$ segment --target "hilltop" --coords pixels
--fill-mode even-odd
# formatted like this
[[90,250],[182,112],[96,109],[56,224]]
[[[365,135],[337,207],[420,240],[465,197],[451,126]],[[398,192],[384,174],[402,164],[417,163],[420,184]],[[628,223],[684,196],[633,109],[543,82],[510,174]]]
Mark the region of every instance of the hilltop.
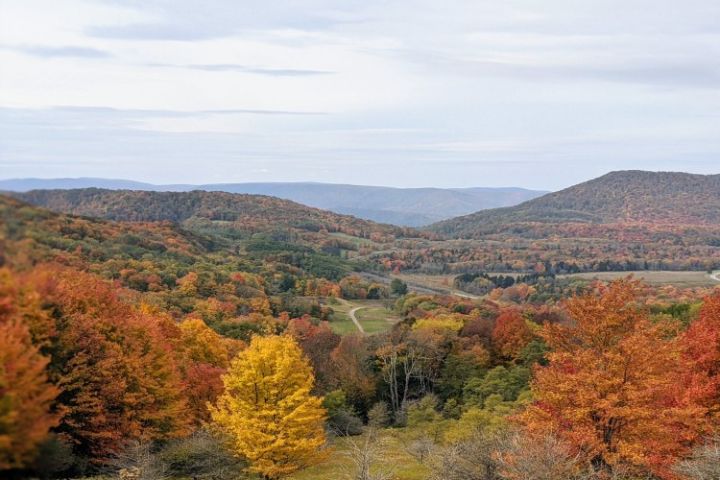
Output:
[[339,232],[355,236],[391,239],[406,234],[412,234],[411,230],[377,223],[306,206],[290,201],[268,196],[199,191],[183,192],[165,192],[87,188],[63,190],[36,190],[12,195],[22,201],[58,212],[117,221],[142,222],[168,221],[183,224],[201,221],[208,221],[235,229],[253,232],[274,231],[281,229],[291,229],[311,233],[324,232]]
[[31,190],[100,188],[104,189],[179,192],[198,190],[273,196],[341,214],[347,214],[378,222],[414,227],[426,225],[442,220],[484,209],[511,206],[539,196],[547,192],[517,188],[402,188],[303,182],[201,184],[197,185],[183,184],[158,185],[134,181],[97,178],[71,178],[45,179],[29,178],[0,180],[0,190],[16,192],[26,192]]
[[515,226],[532,223],[559,224],[584,224],[713,225],[720,224],[720,175],[702,175],[668,172],[618,171],[523,203],[517,206],[483,211],[434,224],[429,229],[455,237],[468,238],[508,229],[510,225]]

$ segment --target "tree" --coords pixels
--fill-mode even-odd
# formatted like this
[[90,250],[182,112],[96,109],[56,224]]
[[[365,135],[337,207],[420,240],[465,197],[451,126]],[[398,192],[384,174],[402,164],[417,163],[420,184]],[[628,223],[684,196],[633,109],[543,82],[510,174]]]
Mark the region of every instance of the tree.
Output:
[[705,444],[699,446],[694,449],[691,456],[678,464],[675,470],[686,478],[692,480],[711,480],[720,478],[720,437],[710,438]]
[[56,426],[58,418],[51,410],[52,403],[58,393],[57,389],[48,383],[45,369],[48,361],[30,342],[30,335],[28,329],[16,321],[4,322],[0,313],[0,470],[22,467],[35,456],[36,448],[46,437],[50,428]]
[[332,363],[327,361],[331,353],[337,346],[340,342],[341,337],[332,331],[327,322],[322,322],[318,325],[313,324],[307,316],[302,318],[292,319],[288,325],[287,332],[294,337],[311,363],[315,374],[316,384],[316,390],[320,392],[329,391],[332,374]]
[[347,480],[391,480],[394,476],[391,464],[386,453],[387,449],[386,441],[378,435],[377,429],[370,427],[365,434],[357,440],[349,439],[347,441],[348,448],[345,455],[350,459],[352,467],[346,469],[346,472],[343,478]]
[[508,480],[580,480],[588,478],[586,465],[578,454],[573,451],[572,447],[551,435],[528,435],[523,432],[515,432],[503,439],[497,457],[500,471],[503,479]]
[[123,300],[120,290],[95,276],[68,269],[49,267],[35,271],[32,278],[53,312],[52,361],[49,367],[51,377],[62,390],[57,399],[58,409],[64,414],[56,431],[71,439],[77,453],[89,456],[94,462],[103,462],[121,449],[126,442],[134,440],[163,440],[187,433],[188,417],[179,376],[170,347],[166,342],[157,318],[145,312],[137,310]]
[[492,335],[493,342],[500,354],[504,357],[510,359],[516,359],[527,345],[533,339],[533,335],[521,313],[516,309],[507,309],[498,316]]
[[211,407],[211,416],[216,425],[230,437],[235,452],[250,461],[249,470],[268,479],[280,478],[321,459],[320,451],[325,443],[324,424],[325,412],[321,405],[322,399],[311,395],[314,382],[311,366],[294,339],[288,336],[256,337],[252,339],[249,347],[234,359],[227,374],[223,376],[225,390],[215,407]]
[[709,417],[720,423],[720,293],[705,299],[703,306],[696,321],[692,323],[683,338],[684,355],[692,367],[686,371],[686,393],[708,408]]
[[359,411],[365,411],[370,405],[375,396],[377,378],[372,370],[370,345],[367,337],[360,333],[342,336],[339,345],[331,352],[330,361],[332,368],[332,383],[346,393],[349,402]]
[[408,291],[408,287],[406,283],[401,280],[395,277],[391,282],[390,287],[392,294],[399,296],[405,295]]
[[548,366],[537,368],[532,390],[535,401],[520,418],[531,432],[538,434],[556,433],[562,441],[568,444],[599,469],[611,470],[624,465],[640,474],[650,471],[662,478],[672,478],[669,468],[679,455],[686,453],[688,441],[694,439],[704,409],[678,401],[675,391],[675,383],[681,376],[680,348],[672,325],[651,322],[645,310],[638,304],[639,282],[621,280],[601,288],[599,293],[572,298],[566,306],[574,322],[574,326],[546,324],[541,334],[550,349]]

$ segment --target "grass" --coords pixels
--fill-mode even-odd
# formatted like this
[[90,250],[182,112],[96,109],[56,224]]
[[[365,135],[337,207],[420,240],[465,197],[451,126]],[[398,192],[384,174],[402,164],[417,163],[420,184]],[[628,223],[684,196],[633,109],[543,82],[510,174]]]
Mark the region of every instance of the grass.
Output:
[[641,279],[650,284],[660,285],[665,284],[688,288],[694,287],[714,286],[720,284],[712,279],[707,272],[691,271],[636,271],[634,272],[589,272],[561,276],[568,278],[577,278],[590,280],[595,279],[607,281],[625,277],[631,274],[636,278]]
[[332,308],[334,312],[331,317],[329,323],[332,330],[337,334],[344,335],[358,332],[357,328],[348,315],[349,311],[357,305],[346,300],[339,299],[336,303],[328,305]]
[[374,300],[348,300],[340,299],[334,304],[328,304],[335,311],[330,319],[330,326],[337,334],[344,335],[358,332],[358,329],[349,317],[349,311],[357,307],[363,307],[356,312],[356,317],[363,327],[366,333],[371,334],[385,331],[389,329],[392,325],[401,319],[392,312],[386,309],[380,301]]
[[344,240],[352,243],[359,247],[362,246],[370,246],[375,247],[379,246],[379,244],[371,240],[363,238],[353,236],[338,232],[331,232],[329,236]]
[[393,274],[392,278],[398,278],[408,283],[425,287],[427,288],[445,291],[449,291],[453,289],[453,282],[457,274],[445,275],[440,274],[436,275],[413,273],[404,273],[400,274]]
[[356,316],[358,320],[364,328],[365,332],[369,334],[381,332],[388,330],[393,324],[397,323],[400,319],[399,317],[381,305],[375,305],[371,304],[357,311]]
[[[381,439],[384,443],[383,453],[384,457],[379,467],[389,469],[393,474],[393,480],[425,480],[429,475],[429,470],[408,453],[405,447],[409,442],[406,432],[400,430],[388,429],[380,433]],[[354,471],[352,461],[348,455],[350,441],[362,442],[358,436],[350,439],[344,438],[336,438],[331,441],[331,450],[327,459],[318,465],[306,469],[289,476],[287,480],[317,480],[321,479],[344,480],[352,480]]]

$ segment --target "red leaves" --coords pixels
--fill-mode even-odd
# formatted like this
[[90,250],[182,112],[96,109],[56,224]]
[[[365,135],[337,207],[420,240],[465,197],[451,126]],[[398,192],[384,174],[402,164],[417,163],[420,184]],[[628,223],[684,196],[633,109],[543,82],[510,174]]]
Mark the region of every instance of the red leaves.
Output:
[[516,309],[506,309],[497,318],[495,327],[492,333],[493,342],[500,353],[504,358],[514,359],[518,357],[520,353],[532,339],[533,335],[520,311]]

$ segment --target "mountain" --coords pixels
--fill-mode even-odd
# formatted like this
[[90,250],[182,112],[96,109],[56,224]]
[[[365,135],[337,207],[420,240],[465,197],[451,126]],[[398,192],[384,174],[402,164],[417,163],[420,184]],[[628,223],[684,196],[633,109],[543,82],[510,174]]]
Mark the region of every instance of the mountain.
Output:
[[158,192],[91,189],[35,191],[14,194],[14,198],[0,194],[0,264],[23,266],[50,261],[82,268],[92,268],[109,278],[127,276],[128,285],[133,284],[134,272],[142,271],[143,285],[151,281],[159,272],[172,270],[174,277],[166,282],[169,286],[189,271],[207,270],[209,275],[219,268],[225,272],[242,271],[263,276],[268,286],[290,276],[298,281],[321,277],[335,282],[361,268],[377,269],[379,263],[369,264],[371,254],[390,249],[396,240],[418,237],[418,233],[411,229],[376,223],[309,207],[274,197],[198,191],[186,192]]
[[715,226],[720,225],[720,175],[702,175],[670,172],[616,171],[595,179],[511,207],[488,210],[436,223],[428,229],[458,238],[471,238],[514,229],[518,234],[526,224],[595,224],[694,225]]
[[67,178],[47,179],[33,178],[11,179],[0,180],[0,191],[15,192],[25,192],[37,189],[65,189],[94,188],[117,189],[140,190],[155,190],[157,186],[147,183],[139,182],[128,180],[84,177],[82,178]]
[[275,196],[313,207],[383,223],[417,227],[484,209],[511,206],[539,196],[547,192],[514,188],[463,188],[453,189],[431,188],[399,188],[319,183],[237,183],[194,185],[181,184],[171,185],[156,185],[125,180],[115,180],[92,178],[72,179],[24,179],[0,180],[0,190],[22,192],[37,189],[64,189],[92,187],[110,189],[156,191],[184,191],[199,190]]
[[180,223],[212,222],[219,226],[251,232],[275,231],[283,229],[291,229],[310,233],[327,232],[339,232],[361,237],[379,236],[394,237],[411,233],[410,229],[377,223],[310,207],[290,201],[269,196],[200,191],[180,192],[165,192],[134,190],[113,190],[93,188],[61,190],[34,190],[23,193],[14,193],[13,196],[25,202],[57,212],[116,221],[137,222],[151,222],[166,221]]

